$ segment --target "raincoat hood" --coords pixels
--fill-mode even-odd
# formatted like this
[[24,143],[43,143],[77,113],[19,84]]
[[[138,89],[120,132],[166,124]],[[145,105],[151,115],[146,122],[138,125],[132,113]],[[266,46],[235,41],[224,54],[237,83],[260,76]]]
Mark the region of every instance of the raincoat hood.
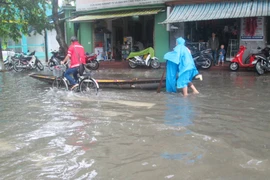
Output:
[[[195,66],[193,58],[189,50],[185,45],[185,40],[181,37],[180,37],[176,39],[177,45],[173,50],[173,51],[169,52],[164,55],[164,59],[168,60],[167,64],[166,85],[166,91],[169,92],[176,92],[176,88],[175,86],[177,83],[177,88],[182,88],[187,86],[189,82],[191,82],[194,76],[198,74],[198,72],[196,66]],[[176,74],[177,72],[178,76],[176,78]],[[177,78],[177,82],[176,84],[176,80]]]
[[180,37],[176,39],[176,44],[177,44],[173,51],[171,52],[169,52],[164,55],[164,59],[165,59],[172,62],[176,64],[179,64],[180,62],[180,55],[181,53],[179,52],[183,51],[183,50],[185,47],[185,40],[181,37]]
[[177,38],[176,42],[177,40],[177,45],[185,45],[185,41],[181,36],[180,38]]

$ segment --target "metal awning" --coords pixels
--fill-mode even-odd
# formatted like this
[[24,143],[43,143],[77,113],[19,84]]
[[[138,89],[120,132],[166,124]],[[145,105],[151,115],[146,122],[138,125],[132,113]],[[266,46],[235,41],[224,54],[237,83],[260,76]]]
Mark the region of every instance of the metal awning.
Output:
[[252,0],[254,1],[248,0],[250,1],[232,2],[209,3],[201,4],[179,5],[175,6],[173,10],[169,16],[165,21],[159,24],[173,23],[182,22],[199,21],[219,19],[241,18],[244,17],[253,17],[270,16],[270,0]]
[[80,16],[70,20],[72,22],[81,22],[92,21],[102,19],[108,19],[117,18],[133,16],[149,15],[156,14],[162,10],[163,9],[157,8],[159,9],[144,9],[128,11],[124,11],[112,12],[104,14],[98,14],[88,15]]

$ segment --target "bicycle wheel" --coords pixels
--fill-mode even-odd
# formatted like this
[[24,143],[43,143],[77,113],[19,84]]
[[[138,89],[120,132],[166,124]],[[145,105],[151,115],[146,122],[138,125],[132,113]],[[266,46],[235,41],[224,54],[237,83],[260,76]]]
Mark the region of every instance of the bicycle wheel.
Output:
[[53,62],[49,62],[48,65],[49,70],[52,71],[53,71],[54,66],[55,66],[57,65]]
[[41,61],[37,59],[36,62],[37,60],[37,64],[36,64],[38,69],[40,70],[44,70],[44,66],[41,62]]
[[95,79],[94,79],[90,77],[85,77],[87,78],[82,79],[79,84],[79,88],[80,92],[84,93],[85,94],[97,94],[99,89],[99,86]]
[[57,79],[56,77],[52,84],[52,87],[57,89],[67,91],[68,90],[68,86],[65,80],[62,79],[64,78],[59,77]]
[[22,66],[20,60],[16,60],[14,64],[13,69],[17,72],[21,72],[23,69],[23,64]]

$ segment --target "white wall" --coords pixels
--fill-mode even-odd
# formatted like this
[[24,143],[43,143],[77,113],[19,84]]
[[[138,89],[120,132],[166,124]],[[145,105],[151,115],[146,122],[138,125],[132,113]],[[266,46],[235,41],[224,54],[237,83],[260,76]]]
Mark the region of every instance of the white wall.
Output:
[[50,31],[47,31],[47,39],[48,51],[50,52],[52,50],[57,50],[59,49],[59,45],[56,39],[56,32],[54,29]]
[[[27,40],[28,50],[31,52],[35,50],[38,57],[45,58],[45,40],[44,35],[36,34],[37,35],[32,34],[32,35],[27,37]],[[51,55],[50,51],[53,50],[57,50],[59,49],[59,45],[57,41],[56,40],[56,31],[54,30],[50,30],[52,31],[47,31],[47,39],[48,53],[48,57],[52,56]]]
[[35,50],[38,53],[44,53],[45,51],[44,44],[45,38],[44,40],[44,35],[36,34],[35,36],[32,32],[31,36],[28,36],[27,38],[27,42],[28,50],[31,52]]
[[184,36],[184,24],[186,23],[182,22],[180,23],[170,24],[170,27],[174,26],[172,27],[179,28],[177,29],[170,28],[170,50],[172,50],[176,45],[176,39],[180,37],[186,38]]
[[[259,47],[264,48],[267,44],[266,39],[267,41],[266,35],[266,31],[265,20],[266,22],[265,18],[261,19],[263,20],[263,39],[259,40],[261,39],[256,40],[252,39],[249,40],[241,39],[241,36],[240,39],[240,45],[243,45],[247,47],[247,49],[244,54],[243,58],[246,58],[250,53],[254,53],[258,52],[257,48]],[[241,27],[240,34],[241,32],[240,36],[243,35],[245,34],[243,24],[244,18],[241,18]]]

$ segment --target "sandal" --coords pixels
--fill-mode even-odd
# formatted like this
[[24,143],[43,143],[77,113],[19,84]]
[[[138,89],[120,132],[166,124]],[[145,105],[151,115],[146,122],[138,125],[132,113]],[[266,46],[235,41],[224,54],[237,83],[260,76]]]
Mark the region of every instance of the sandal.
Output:
[[199,79],[201,82],[203,79],[203,78],[201,74],[199,74],[195,76],[195,79]]
[[74,90],[77,86],[78,88],[78,84],[76,84],[72,86],[71,89],[72,90]]

